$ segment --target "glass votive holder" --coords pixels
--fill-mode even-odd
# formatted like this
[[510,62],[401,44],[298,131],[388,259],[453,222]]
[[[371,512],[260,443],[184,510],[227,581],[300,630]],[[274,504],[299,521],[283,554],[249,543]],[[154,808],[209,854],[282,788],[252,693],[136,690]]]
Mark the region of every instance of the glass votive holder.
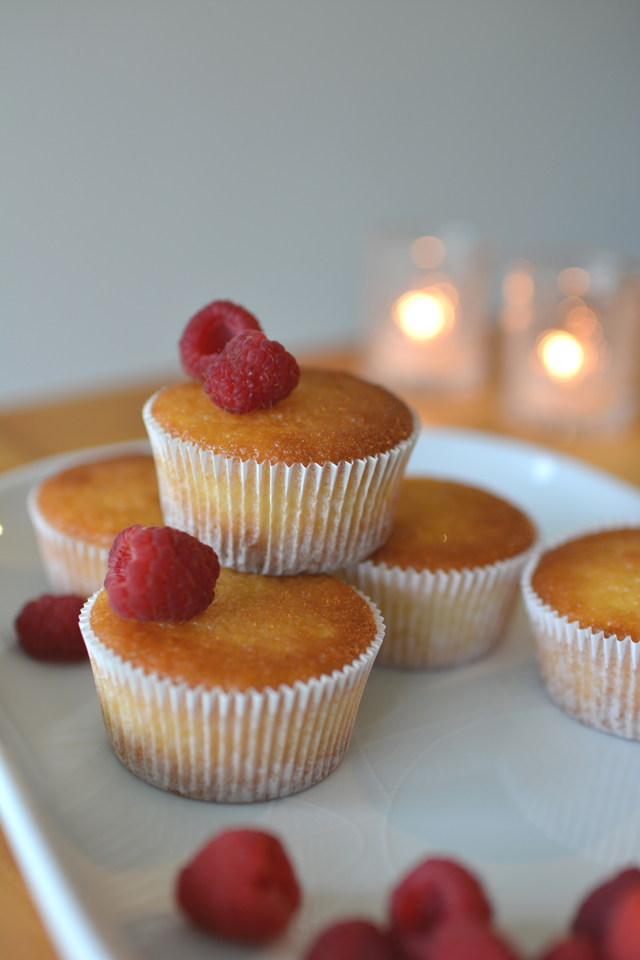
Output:
[[636,416],[640,314],[640,280],[636,262],[628,254],[590,245],[548,245],[533,246],[526,255],[510,264],[503,281],[501,380],[501,402],[505,418],[530,425],[573,434],[611,431],[622,427]]
[[492,258],[491,245],[468,224],[446,221],[422,227],[379,228],[371,237],[368,245],[364,297],[364,321],[363,366],[365,374],[392,387],[441,392],[467,391],[478,388],[487,378],[489,330],[488,291]]

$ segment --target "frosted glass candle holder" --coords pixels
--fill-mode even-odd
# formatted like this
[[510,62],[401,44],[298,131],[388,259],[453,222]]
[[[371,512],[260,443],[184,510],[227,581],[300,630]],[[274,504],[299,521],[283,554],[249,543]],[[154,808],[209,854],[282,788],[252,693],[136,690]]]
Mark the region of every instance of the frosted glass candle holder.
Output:
[[637,414],[640,310],[640,278],[636,262],[626,254],[598,247],[571,245],[547,245],[536,247],[510,265],[503,282],[501,381],[501,403],[506,419],[549,429],[583,434],[616,430],[629,423]]
[[441,392],[457,392],[475,389],[485,381],[488,368],[489,316],[487,296],[492,246],[467,224],[447,222],[423,227],[381,228],[372,235],[368,246],[364,299],[365,338],[363,360],[366,376],[393,387],[406,387]]

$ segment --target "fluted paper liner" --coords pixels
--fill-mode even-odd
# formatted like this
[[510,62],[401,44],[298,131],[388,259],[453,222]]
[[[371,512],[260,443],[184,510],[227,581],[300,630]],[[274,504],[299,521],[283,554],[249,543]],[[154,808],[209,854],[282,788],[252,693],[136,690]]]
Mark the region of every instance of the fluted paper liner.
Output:
[[356,660],[331,674],[260,691],[228,692],[219,687],[208,689],[175,682],[133,666],[100,642],[89,621],[97,593],[87,601],[80,615],[80,626],[89,653],[106,728],[113,750],[124,765],[138,777],[162,789],[201,800],[234,803],[264,801],[300,792],[325,778],[337,766],[347,749],[363,689],[384,635],[384,623],[375,605],[368,601],[376,623],[376,635],[370,646]]
[[629,739],[640,740],[640,645],[628,636],[623,638],[587,627],[581,627],[577,621],[571,622],[542,601],[533,588],[531,580],[542,554],[578,537],[606,530],[622,529],[639,526],[636,521],[592,529],[566,536],[536,551],[527,564],[522,576],[522,592],[535,643],[539,669],[549,695],[561,709],[586,725]]
[[82,597],[91,596],[102,584],[107,571],[109,548],[99,546],[64,534],[52,527],[43,517],[36,505],[33,490],[28,499],[28,510],[35,531],[42,560],[48,578],[54,591],[65,594],[75,594]]
[[490,652],[502,639],[516,593],[520,574],[530,551],[526,551],[514,557],[481,567],[458,570],[419,571],[366,561],[342,571],[341,576],[373,600],[380,609],[385,621],[385,642],[377,661],[379,665],[407,668],[436,668],[452,666],[479,658]]
[[27,498],[27,509],[35,532],[42,563],[53,590],[60,593],[89,597],[102,587],[108,567],[109,547],[96,544],[63,533],[54,527],[45,519],[38,506],[38,497],[41,486],[51,477],[66,469],[120,456],[138,453],[150,454],[147,441],[136,441],[84,451],[58,463],[57,468],[32,487]]
[[222,565],[241,571],[270,575],[330,572],[365,558],[387,539],[390,532],[404,469],[419,433],[420,423],[415,414],[413,435],[386,452],[353,461],[309,465],[262,462],[221,455],[171,436],[161,428],[151,413],[155,395],[144,405],[143,416],[153,449],[165,522],[194,536],[213,547]]

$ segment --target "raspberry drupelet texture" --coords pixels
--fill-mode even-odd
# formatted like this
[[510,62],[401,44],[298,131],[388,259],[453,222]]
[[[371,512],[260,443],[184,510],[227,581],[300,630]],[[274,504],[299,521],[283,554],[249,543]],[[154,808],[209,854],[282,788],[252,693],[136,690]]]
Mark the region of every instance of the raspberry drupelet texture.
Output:
[[104,585],[112,608],[121,618],[145,621],[181,621],[190,619],[205,610],[213,600],[220,567],[217,556],[212,548],[186,533],[170,527],[147,527],[133,525],[120,532],[115,539],[109,553],[108,570]]
[[222,353],[212,361],[207,370],[205,382],[205,391],[216,405],[232,413],[245,413],[254,408],[267,407],[288,396],[297,385],[300,377],[300,369],[293,356],[278,342],[269,340],[262,332],[251,331],[240,334],[228,343]]
[[256,318],[242,307],[230,301],[218,300],[207,305],[190,319],[180,339],[179,345],[182,367],[188,375],[197,380],[204,380],[207,367],[224,348],[227,342],[242,332],[249,330],[260,331],[260,325]]
[[301,895],[298,883],[284,848],[275,836],[260,830],[226,830],[204,846],[179,874],[176,893],[179,905],[194,923],[224,938],[251,944],[266,943],[284,931],[300,903]]
[[33,658],[51,661],[79,661],[87,658],[87,652],[78,622],[84,599],[73,595],[63,595],[57,596],[46,594],[30,602],[23,607],[15,621],[15,627],[21,647]]

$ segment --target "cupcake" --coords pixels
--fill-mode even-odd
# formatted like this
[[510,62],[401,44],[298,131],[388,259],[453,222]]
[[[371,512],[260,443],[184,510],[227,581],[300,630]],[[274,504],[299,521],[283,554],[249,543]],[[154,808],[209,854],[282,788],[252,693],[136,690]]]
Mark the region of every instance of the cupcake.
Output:
[[145,405],[143,415],[153,449],[165,522],[190,533],[214,548],[222,565],[243,571],[272,575],[290,575],[302,572],[329,572],[366,557],[387,538],[392,524],[401,479],[419,430],[419,423],[407,406],[385,389],[345,373],[303,368],[295,390],[271,406],[256,407],[243,413],[230,412],[212,402],[200,383],[185,383],[160,389]]
[[[383,635],[382,621],[374,606],[341,580],[326,575],[273,578],[221,569],[214,600],[189,619],[171,620],[125,618],[113,610],[114,594],[110,583],[85,604],[80,620],[111,745],[121,762],[138,777],[160,788],[202,800],[224,802],[253,802],[285,796],[312,786],[336,768],[348,746],[360,698]],[[172,585],[178,578],[172,573],[167,578]],[[172,534],[184,538],[189,535],[173,530]],[[198,586],[204,578],[197,574],[194,581]]]
[[536,535],[534,525],[523,512],[505,500],[486,491],[459,483],[424,477],[408,477],[403,480],[396,517],[388,540],[365,561],[347,568],[342,575],[379,605],[386,624],[386,641],[377,662],[392,667],[425,668],[453,666],[485,655],[500,642],[516,592],[519,576]]
[[163,523],[153,458],[147,453],[133,453],[130,447],[119,455],[87,460],[47,477],[30,491],[28,502],[29,514],[34,527],[45,571],[54,591],[88,597],[101,587],[106,573],[108,553],[115,536],[122,529],[136,523],[151,525]]
[[593,532],[566,540],[532,558],[523,575],[522,586],[526,608],[531,623],[541,675],[550,696],[564,711],[589,726],[631,739],[640,739],[640,671],[639,667],[640,635],[640,528],[626,526]]

